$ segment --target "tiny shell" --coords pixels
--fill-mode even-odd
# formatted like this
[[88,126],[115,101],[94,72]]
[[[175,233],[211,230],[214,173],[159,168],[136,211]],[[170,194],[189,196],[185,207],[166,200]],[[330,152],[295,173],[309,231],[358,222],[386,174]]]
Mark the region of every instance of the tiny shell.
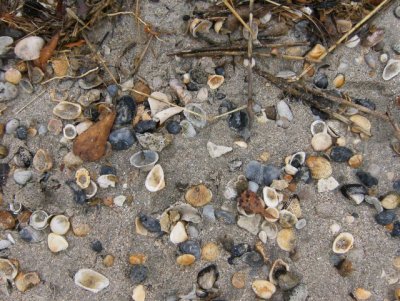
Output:
[[139,285],[134,288],[132,296],[133,301],[145,301],[146,296],[146,292],[144,287],[143,285]]
[[190,31],[193,36],[193,37],[197,37],[197,33],[208,33],[213,24],[213,23],[205,19],[203,19],[195,18],[190,24]]
[[53,110],[53,114],[64,120],[72,120],[78,118],[81,114],[82,111],[81,106],[75,103],[64,101],[62,101],[56,105]]
[[277,243],[278,245],[282,250],[290,252],[291,251],[294,249],[296,240],[295,233],[293,229],[283,229],[279,231],[277,235]]
[[13,229],[14,228],[16,223],[15,219],[11,213],[7,211],[4,210],[0,210],[0,229],[5,230]]
[[340,88],[345,84],[345,76],[343,74],[339,74],[334,78],[333,82],[334,86],[339,89]]
[[332,168],[330,162],[326,159],[322,157],[315,156],[311,156],[306,159],[306,163],[308,167],[309,167],[313,178],[315,179],[319,179],[328,178],[332,173]]
[[65,250],[68,248],[68,243],[64,237],[60,235],[54,233],[50,233],[48,236],[48,246],[51,251],[55,253]]
[[388,209],[394,209],[398,207],[400,203],[400,195],[396,193],[390,193],[384,197],[381,202],[383,208]]
[[185,195],[185,200],[191,205],[195,207],[200,207],[205,205],[209,203],[212,199],[213,194],[212,193],[204,184],[200,184],[191,187],[188,189]]
[[81,168],[77,170],[75,174],[75,179],[77,184],[80,188],[85,189],[89,187],[91,181],[89,172],[88,170],[84,168]]
[[353,124],[351,127],[352,132],[358,133],[362,133],[360,129],[362,129],[370,135],[371,135],[371,124],[369,120],[365,117],[360,115],[354,115],[349,118],[353,123]]
[[130,157],[130,164],[137,168],[141,169],[144,171],[150,171],[154,166],[157,162],[159,158],[159,156],[157,152],[149,150],[144,150],[136,153]]
[[252,284],[252,288],[255,294],[259,297],[263,299],[270,299],[274,293],[275,293],[276,289],[275,285],[270,282],[266,280],[255,280]]
[[45,229],[48,225],[49,216],[46,211],[41,210],[37,210],[33,212],[30,217],[29,224],[32,227],[37,230],[41,230]]
[[67,217],[64,215],[57,215],[53,217],[50,223],[50,228],[52,232],[59,235],[63,235],[67,233],[70,227],[70,223],[68,217]]
[[68,124],[64,126],[63,131],[63,135],[66,139],[70,140],[74,139],[77,135],[77,131],[75,126],[71,124]]
[[145,181],[145,188],[151,192],[156,192],[163,189],[165,186],[164,173],[162,168],[160,164],[156,164],[151,170],[148,174]]
[[8,280],[12,281],[17,275],[18,274],[18,270],[16,266],[9,260],[4,258],[0,258],[0,275]]
[[355,155],[354,155],[350,158],[348,162],[349,166],[353,168],[357,168],[361,166],[363,162],[363,158],[362,154],[357,154]]
[[177,244],[186,241],[188,238],[185,227],[183,223],[179,221],[172,229],[170,235],[170,240],[175,244]]
[[337,254],[344,254],[348,252],[353,246],[354,240],[354,238],[352,234],[347,232],[343,232],[337,236],[333,243],[333,247],[332,248],[333,252]]
[[346,47],[349,48],[355,48],[360,42],[360,37],[357,35],[355,35],[351,37],[345,44]]
[[386,66],[383,71],[382,78],[387,81],[388,80],[390,80],[395,77],[400,73],[400,60],[390,59],[389,60]]
[[282,195],[276,192],[276,190],[270,187],[266,186],[263,189],[263,198],[265,203],[267,207],[273,207],[273,208],[277,207],[279,203],[282,199]]
[[310,59],[318,60],[322,55],[326,54],[326,48],[320,44],[316,44],[307,54],[306,57]]
[[15,285],[19,292],[24,292],[37,285],[40,283],[40,278],[37,272],[27,272],[29,273],[20,272],[17,276],[15,280]]
[[40,55],[40,52],[45,43],[45,41],[40,37],[34,36],[30,36],[19,41],[16,45],[14,49],[14,51],[17,57],[23,60],[28,61],[38,59]]
[[365,300],[369,299],[372,295],[371,292],[363,288],[356,288],[354,292],[354,297],[358,300]]
[[52,168],[53,164],[52,159],[49,153],[46,151],[42,149],[39,149],[36,153],[33,159],[33,166],[34,166],[36,170],[43,173],[50,170]]
[[219,88],[224,82],[224,77],[221,75],[210,75],[208,78],[208,79],[207,83],[210,88],[210,89],[214,90]]
[[176,261],[178,265],[186,266],[190,265],[194,263],[196,259],[194,255],[190,254],[185,254],[178,256]]
[[102,176],[98,177],[97,182],[101,188],[115,187],[117,181],[117,177],[114,175],[111,174],[107,175],[100,175]]
[[225,20],[220,20],[214,23],[214,30],[217,34],[218,33],[221,31],[224,21]]
[[108,287],[109,283],[109,281],[106,277],[99,273],[95,271],[88,269],[80,269],[75,275],[74,277],[74,281],[76,285],[86,290],[96,293],[104,289],[104,288]]

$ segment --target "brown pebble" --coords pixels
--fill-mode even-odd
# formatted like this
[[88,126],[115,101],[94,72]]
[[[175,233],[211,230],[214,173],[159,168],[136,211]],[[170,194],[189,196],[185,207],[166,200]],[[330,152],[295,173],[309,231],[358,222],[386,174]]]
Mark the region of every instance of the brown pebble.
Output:
[[219,248],[215,243],[211,242],[210,242],[206,244],[205,244],[202,249],[201,252],[201,256],[203,260],[210,261],[215,261],[219,256],[220,252]]
[[275,106],[268,106],[266,107],[265,108],[265,113],[268,119],[272,120],[276,120],[276,116],[277,114]]
[[350,260],[344,259],[336,266],[340,275],[343,277],[349,276],[353,271],[354,270],[353,267],[352,263]]
[[[145,94],[149,95],[151,94],[151,90],[147,84],[140,80],[134,84],[134,85],[133,89]],[[138,103],[145,101],[147,98],[147,96],[139,94],[140,93],[133,92],[133,95],[135,99]]]
[[143,254],[139,253],[137,254],[133,254],[129,256],[129,262],[131,265],[135,265],[144,264],[147,260],[147,256]]
[[89,225],[85,224],[80,224],[75,226],[73,225],[72,224],[72,229],[75,236],[82,237],[86,236],[90,232],[90,228]]
[[363,156],[361,154],[357,154],[355,155],[354,155],[350,158],[348,162],[349,166],[353,168],[357,168],[361,166],[363,162]]
[[110,255],[106,255],[103,260],[103,263],[105,267],[112,267],[114,264],[114,258],[115,260],[114,256],[109,254]]
[[244,271],[237,271],[232,277],[232,284],[235,288],[239,289],[243,289],[245,286],[247,278],[247,273]]
[[2,210],[0,212],[0,229],[6,230],[13,229],[15,226],[15,220],[13,216],[10,212]]

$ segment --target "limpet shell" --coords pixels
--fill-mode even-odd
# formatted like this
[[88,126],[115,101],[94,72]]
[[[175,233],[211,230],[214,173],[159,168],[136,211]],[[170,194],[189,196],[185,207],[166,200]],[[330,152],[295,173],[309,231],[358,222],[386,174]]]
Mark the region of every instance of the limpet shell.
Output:
[[276,288],[275,285],[270,282],[266,280],[255,280],[252,284],[252,288],[255,294],[259,297],[263,299],[270,299],[275,292],[276,292]]
[[337,236],[333,243],[332,249],[334,253],[339,254],[344,254],[348,252],[353,246],[354,242],[354,238],[352,234],[347,232],[343,232]]
[[88,170],[84,168],[81,168],[76,171],[75,176],[76,182],[79,187],[83,189],[85,189],[89,187],[91,181],[89,172]]
[[60,235],[54,233],[50,233],[48,236],[48,246],[52,253],[57,253],[67,249],[68,247],[68,243],[64,237]]
[[42,149],[39,149],[36,153],[33,159],[33,165],[35,168],[37,170],[42,173],[43,173],[50,170],[52,168],[53,164],[52,159],[49,153],[46,151]]
[[67,233],[70,227],[70,223],[68,217],[67,217],[64,215],[55,215],[51,220],[50,224],[50,228],[52,232],[59,235],[63,235]]
[[287,251],[289,252],[293,250],[295,246],[296,239],[294,230],[290,228],[291,229],[283,229],[278,232],[277,237],[277,243],[280,248],[285,251]]
[[178,265],[186,266],[190,265],[194,263],[196,259],[194,255],[190,254],[185,254],[178,256],[176,261]]
[[141,169],[144,171],[150,171],[154,166],[158,160],[159,156],[157,152],[150,150],[144,150],[136,153],[130,157],[130,164],[139,169]]
[[53,110],[53,114],[62,119],[67,120],[72,120],[77,118],[81,115],[82,111],[82,110],[81,106],[75,103],[64,101],[62,101],[56,105]]
[[74,281],[76,285],[86,290],[96,293],[102,290],[107,287],[108,287],[109,283],[109,281],[106,277],[99,273],[93,270],[89,269],[81,269],[75,274],[74,279]]
[[312,176],[312,178],[316,179],[320,179],[327,178],[332,174],[332,168],[330,162],[326,159],[322,157],[316,156],[311,156],[306,159],[306,164],[309,168],[311,172]]
[[185,200],[191,205],[195,207],[200,207],[205,205],[209,203],[212,199],[213,194],[211,190],[207,188],[204,184],[200,184],[192,186],[188,189],[185,195]]
[[77,135],[77,131],[76,127],[72,124],[68,124],[64,126],[63,131],[63,135],[66,139],[70,140],[74,139]]
[[208,79],[207,83],[211,90],[214,90],[219,88],[224,82],[224,76],[220,75],[210,75],[208,78]]
[[150,192],[156,192],[164,188],[165,186],[164,173],[162,168],[160,164],[156,164],[151,170],[146,177],[145,186]]

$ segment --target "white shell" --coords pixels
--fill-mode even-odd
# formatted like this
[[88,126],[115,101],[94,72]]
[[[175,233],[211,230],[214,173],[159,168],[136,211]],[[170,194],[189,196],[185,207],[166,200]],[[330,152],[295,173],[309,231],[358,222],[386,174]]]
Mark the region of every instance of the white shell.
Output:
[[187,240],[188,238],[188,236],[185,227],[183,223],[179,221],[176,225],[172,227],[170,235],[170,241],[175,244],[178,244]]
[[118,195],[120,196],[116,196],[113,200],[113,203],[117,206],[122,207],[126,200],[126,196],[122,195]]
[[54,233],[50,233],[48,236],[48,246],[50,250],[54,253],[58,253],[59,252],[67,249],[68,247],[68,243],[64,237],[60,235]]
[[286,164],[284,169],[287,174],[291,175],[295,175],[298,171],[299,170],[295,167],[289,164]]
[[267,12],[265,15],[260,18],[260,22],[263,24],[264,24],[268,23],[271,19],[272,18],[272,14],[271,12]]
[[98,177],[97,182],[101,188],[115,187],[116,181],[116,176],[111,174],[107,175],[100,175],[102,176]]
[[270,187],[267,186],[263,188],[263,198],[265,203],[267,207],[273,207],[273,208],[277,207],[283,196],[280,194],[274,189]]
[[63,135],[66,139],[70,140],[74,139],[77,135],[77,131],[75,126],[71,124],[67,124],[63,129]]
[[23,60],[28,61],[38,59],[40,55],[40,52],[45,43],[45,41],[40,37],[34,36],[30,36],[19,41],[16,45],[14,49],[14,51],[17,57]]
[[30,217],[29,224],[31,226],[35,229],[37,230],[41,230],[45,229],[48,225],[49,216],[46,211],[41,210],[37,210],[33,212]]
[[232,151],[234,149],[231,147],[217,145],[213,143],[210,141],[208,141],[207,145],[207,149],[209,153],[209,154],[212,158],[216,158],[220,157],[225,154]]
[[74,281],[76,285],[86,290],[96,293],[102,290],[107,287],[108,287],[109,283],[109,281],[106,277],[99,273],[90,269],[81,269],[75,274],[74,279]]
[[160,164],[158,164],[153,167],[149,173],[146,178],[145,185],[146,189],[150,191],[151,192],[156,192],[164,188],[165,186],[164,172]]
[[63,235],[67,233],[70,227],[70,223],[68,217],[67,217],[64,215],[58,215],[53,217],[50,223],[50,228],[52,232],[59,235]]
[[326,179],[319,179],[318,182],[318,192],[321,193],[331,191],[335,189],[339,186],[339,184],[336,179],[331,176],[332,177],[330,177]]
[[261,225],[261,230],[266,234],[267,238],[272,240],[276,239],[278,232],[278,228],[276,224],[275,223],[271,223],[267,221],[263,221],[263,222]]
[[360,42],[360,37],[357,35],[355,35],[349,39],[345,44],[346,47],[349,48],[355,48]]
[[143,285],[139,285],[134,288],[132,296],[133,301],[145,301],[146,296],[146,292],[144,287]]
[[[334,253],[339,254],[344,254],[348,252],[353,246],[354,240],[354,238],[352,234],[347,232],[342,232],[344,233],[339,234],[334,241],[332,249]],[[345,245],[344,246],[341,244],[345,243]]]
[[82,134],[84,132],[88,129],[93,125],[93,122],[89,120],[84,120],[86,121],[81,122],[75,126],[76,130],[76,131],[78,135]]
[[154,115],[154,119],[156,119],[160,124],[161,125],[168,119],[173,116],[182,112],[185,109],[182,107],[172,107],[161,111]]
[[168,102],[169,104],[171,101],[170,97],[165,94],[161,92],[152,92],[148,98],[148,100],[150,107],[152,116],[155,116],[157,113],[169,108]]
[[53,109],[53,114],[62,119],[67,120],[72,120],[77,118],[81,115],[82,109],[80,105],[75,103],[64,101],[60,101]]
[[281,100],[282,101],[279,101],[276,107],[277,115],[278,115],[278,119],[281,117],[285,117],[288,121],[292,121],[293,119],[293,115],[291,110],[289,106],[285,101]]
[[95,196],[97,192],[98,188],[96,183],[92,180],[91,179],[89,186],[85,189],[84,190],[85,194],[87,199],[89,199]]
[[400,60],[390,59],[387,64],[383,71],[382,78],[387,81],[388,80],[390,80],[395,77],[400,73]]

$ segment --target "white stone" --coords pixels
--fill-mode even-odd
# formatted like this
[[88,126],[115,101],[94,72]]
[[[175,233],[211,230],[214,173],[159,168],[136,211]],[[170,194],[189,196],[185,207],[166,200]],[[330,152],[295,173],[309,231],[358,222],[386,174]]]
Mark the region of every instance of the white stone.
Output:
[[170,235],[170,239],[174,244],[178,244],[187,240],[188,238],[185,227],[183,223],[179,221],[172,229]]
[[331,176],[332,177],[330,177],[326,179],[320,179],[318,182],[318,192],[321,193],[325,192],[332,191],[338,187],[339,185],[339,184],[336,179]]

